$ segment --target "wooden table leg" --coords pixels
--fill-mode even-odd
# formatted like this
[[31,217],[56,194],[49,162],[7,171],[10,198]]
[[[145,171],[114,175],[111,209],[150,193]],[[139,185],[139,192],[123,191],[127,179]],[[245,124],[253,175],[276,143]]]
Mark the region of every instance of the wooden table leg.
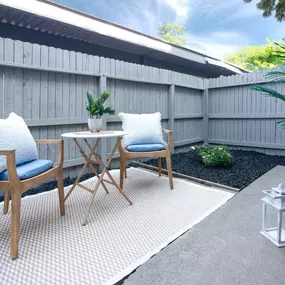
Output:
[[[115,186],[120,193],[129,203],[130,205],[134,204],[132,202],[125,194],[119,186],[117,182],[115,180],[110,173],[107,168],[107,164],[105,167],[101,159],[99,157],[99,162],[101,166],[103,169],[106,168],[106,173],[114,186]],[[116,144],[111,155],[113,155],[117,149],[118,147],[118,143],[116,143]],[[111,158],[112,161],[112,157],[109,158],[109,159]]]
[[89,214],[94,202],[96,193],[97,193],[98,188],[103,179],[104,175],[107,174],[113,185],[117,188],[120,193],[129,203],[130,205],[134,204],[132,202],[120,188],[108,170],[108,168],[113,158],[113,156],[118,147],[118,143],[116,143],[116,144],[112,151],[106,164],[105,166],[99,156],[97,156],[98,161],[101,166],[103,170],[95,186],[92,196],[91,201],[84,217],[82,224],[84,226],[86,225]]
[[64,199],[64,201],[68,198],[74,189],[76,185],[77,185],[85,170],[88,165],[88,162],[86,161],[79,175],[74,183],[68,192]]
[[[91,159],[93,155],[94,157],[95,151],[101,139],[99,137],[97,140],[95,144],[91,149],[91,153],[87,156],[81,146],[78,142],[76,138],[75,138],[73,139],[81,154],[85,161],[85,163],[76,180],[68,192],[64,199],[64,201],[68,198],[78,184],[80,180],[84,173],[85,170],[89,165],[91,169],[92,168],[93,171],[97,178],[98,178],[98,173],[96,169],[92,164]],[[105,184],[103,183],[102,182],[103,187],[107,194],[109,193]],[[96,160],[96,157],[95,158]]]
[[[87,139],[84,139],[85,144],[86,144],[90,151],[90,158],[89,158],[90,160],[93,155],[96,161],[100,158],[96,153],[95,150],[97,148],[95,147],[92,148]],[[99,174],[97,170],[92,164],[91,162],[90,165],[90,169],[91,167],[94,173],[99,180],[99,177],[100,179]],[[107,194],[109,193],[105,184],[104,181],[101,181],[101,183],[104,189]],[[99,144],[95,145],[97,146]]]

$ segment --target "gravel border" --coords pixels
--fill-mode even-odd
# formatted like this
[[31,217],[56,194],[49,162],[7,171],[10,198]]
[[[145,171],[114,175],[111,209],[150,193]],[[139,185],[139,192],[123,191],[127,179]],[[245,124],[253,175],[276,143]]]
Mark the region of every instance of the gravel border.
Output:
[[[172,154],[172,167],[173,171],[217,183],[236,188],[243,189],[255,180],[273,168],[278,165],[285,165],[285,156],[272,156],[253,151],[231,150],[231,153],[233,157],[233,162],[231,166],[223,167],[205,167],[201,162],[194,151],[184,152],[185,153]],[[23,194],[22,197],[49,191],[57,188],[57,184],[55,180],[50,182],[44,183],[35,188],[33,188]],[[76,178],[68,177],[64,179],[64,186],[69,186],[75,182]],[[157,159],[152,159],[145,162],[144,163],[158,167],[157,166]],[[86,174],[80,179],[82,181],[94,176],[93,174]],[[162,167],[166,169],[166,164],[164,158],[162,162]],[[0,197],[0,202],[3,202],[3,197]]]
[[[231,166],[223,167],[205,167],[197,155],[195,151],[190,150],[189,152],[180,153],[172,155],[172,169],[176,172],[225,185],[240,189],[244,188],[261,176],[273,168],[278,165],[285,165],[285,156],[273,156],[253,151],[232,150],[230,151],[233,157],[233,162]],[[152,159],[145,162],[144,163],[158,167],[157,166],[157,159]],[[166,168],[166,163],[164,159],[161,167]]]

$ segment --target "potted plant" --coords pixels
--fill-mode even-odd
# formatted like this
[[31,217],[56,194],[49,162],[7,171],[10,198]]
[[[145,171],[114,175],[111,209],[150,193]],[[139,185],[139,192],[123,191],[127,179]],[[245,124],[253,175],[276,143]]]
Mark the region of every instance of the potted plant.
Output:
[[89,114],[88,122],[88,126],[91,132],[98,132],[101,130],[102,124],[102,116],[105,114],[115,115],[115,111],[110,107],[105,108],[103,105],[108,98],[110,97],[110,93],[109,93],[105,91],[102,93],[100,95],[97,99],[94,99],[92,93],[88,91],[87,94],[88,104],[87,102],[86,109]]

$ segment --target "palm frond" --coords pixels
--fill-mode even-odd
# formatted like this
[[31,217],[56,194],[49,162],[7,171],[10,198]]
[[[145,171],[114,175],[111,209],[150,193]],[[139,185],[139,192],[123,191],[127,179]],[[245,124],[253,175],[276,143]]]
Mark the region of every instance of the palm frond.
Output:
[[285,80],[285,72],[281,71],[270,71],[272,72],[268,72],[266,75],[266,78],[270,80],[273,80],[275,82],[279,82],[283,80]]
[[285,95],[282,94],[278,92],[273,89],[266,87],[258,85],[254,85],[250,86],[251,91],[252,90],[259,91],[265,93],[270,96],[281,100],[285,101]]
[[276,123],[277,124],[281,126],[283,128],[285,128],[285,119],[282,119],[282,120]]
[[[285,50],[285,44],[284,44],[280,42],[274,42],[275,45],[284,50]],[[284,39],[283,38],[283,40],[284,40]]]

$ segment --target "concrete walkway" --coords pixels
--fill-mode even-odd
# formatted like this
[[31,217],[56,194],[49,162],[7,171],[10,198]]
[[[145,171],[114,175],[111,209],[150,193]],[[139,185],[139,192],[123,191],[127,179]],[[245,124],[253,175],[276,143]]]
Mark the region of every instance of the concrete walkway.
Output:
[[187,285],[239,285],[243,284],[250,285],[280,285],[285,284],[285,249],[279,249],[260,234],[262,214],[262,205],[260,199],[265,195],[260,191],[285,182],[285,167],[277,166],[254,182],[208,217],[136,270],[124,283],[124,285],[168,284]]

